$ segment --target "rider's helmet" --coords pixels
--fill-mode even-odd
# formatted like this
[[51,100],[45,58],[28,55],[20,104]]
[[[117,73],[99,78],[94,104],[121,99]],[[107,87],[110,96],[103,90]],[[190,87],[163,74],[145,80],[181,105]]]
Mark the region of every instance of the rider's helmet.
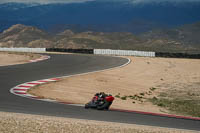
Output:
[[101,93],[96,93],[95,96],[99,96],[100,94]]
[[102,98],[106,97],[106,94],[104,92],[100,92],[99,95],[100,98]]

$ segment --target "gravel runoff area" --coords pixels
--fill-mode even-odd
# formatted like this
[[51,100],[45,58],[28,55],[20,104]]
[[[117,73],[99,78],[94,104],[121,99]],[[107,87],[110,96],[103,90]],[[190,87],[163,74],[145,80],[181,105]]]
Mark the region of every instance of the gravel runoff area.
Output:
[[41,56],[38,54],[29,53],[17,52],[0,52],[0,66],[4,66],[18,64],[22,64],[27,63],[30,61],[28,60],[33,60],[38,58]]
[[125,124],[109,122],[105,122],[89,120],[85,120],[66,118],[56,117],[46,116],[34,115],[24,114],[14,113],[0,112],[0,132],[3,133],[197,133],[196,131],[184,130],[174,129],[154,127],[130,124]]

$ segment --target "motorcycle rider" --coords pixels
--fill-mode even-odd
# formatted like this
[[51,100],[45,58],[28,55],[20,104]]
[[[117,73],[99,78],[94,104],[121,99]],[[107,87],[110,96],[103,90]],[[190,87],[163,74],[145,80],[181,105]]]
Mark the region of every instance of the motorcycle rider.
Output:
[[[113,95],[108,95],[103,92],[99,92],[101,93],[96,93],[93,98],[92,101],[91,101],[85,105],[85,108],[98,108],[96,109],[101,110],[105,109],[108,110],[110,106],[112,103],[112,101],[115,99],[111,96]],[[107,100],[110,99],[107,97],[111,97],[111,100]]]

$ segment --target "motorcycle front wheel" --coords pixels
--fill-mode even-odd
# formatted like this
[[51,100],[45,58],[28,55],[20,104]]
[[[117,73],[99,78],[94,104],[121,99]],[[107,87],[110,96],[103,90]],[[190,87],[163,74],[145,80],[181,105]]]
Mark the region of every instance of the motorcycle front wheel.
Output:
[[110,105],[110,103],[109,102],[105,102],[104,104],[97,106],[97,110],[102,110],[107,109],[107,111]]

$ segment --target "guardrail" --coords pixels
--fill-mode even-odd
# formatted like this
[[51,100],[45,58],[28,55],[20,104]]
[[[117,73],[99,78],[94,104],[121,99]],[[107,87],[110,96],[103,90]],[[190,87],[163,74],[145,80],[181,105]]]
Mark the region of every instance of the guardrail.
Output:
[[[195,54],[183,53],[175,53],[159,52],[155,52],[141,51],[125,50],[121,50],[103,49],[73,49],[55,48],[0,48],[0,51],[8,51],[21,52],[25,52],[40,53],[48,51],[49,52],[62,52],[77,53],[88,54],[105,55],[109,55],[126,56],[133,56],[150,57],[157,57],[174,58],[185,58],[200,59],[200,54]],[[200,51],[198,52],[200,53]]]
[[28,52],[37,53],[46,52],[46,48],[0,48],[0,51],[6,51],[19,52]]
[[46,51],[51,52],[64,52],[75,53],[79,53],[90,54],[94,54],[94,50],[92,49],[71,49],[57,48],[47,48]]
[[181,53],[169,53],[165,52],[167,53],[161,52],[156,52],[156,55],[154,56],[158,57],[173,58],[187,58],[196,59],[200,59],[200,54],[195,54]]

